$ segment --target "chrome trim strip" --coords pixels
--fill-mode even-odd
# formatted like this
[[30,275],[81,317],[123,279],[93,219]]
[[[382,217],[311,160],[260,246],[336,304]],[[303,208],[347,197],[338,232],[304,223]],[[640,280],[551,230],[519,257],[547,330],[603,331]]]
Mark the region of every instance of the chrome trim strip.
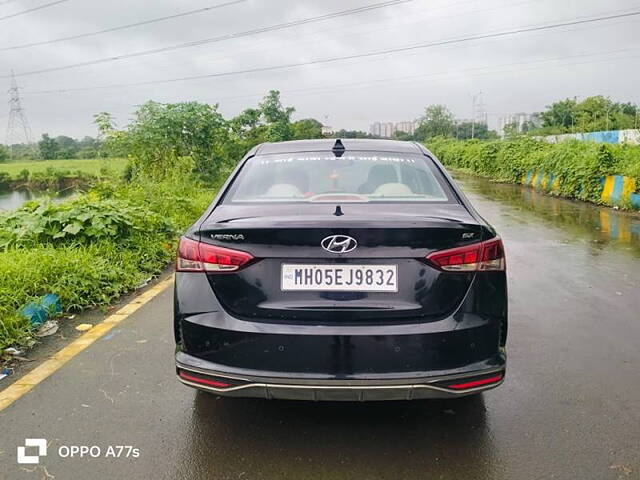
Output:
[[271,389],[289,389],[310,390],[314,391],[321,390],[355,390],[359,391],[370,390],[381,390],[385,391],[392,390],[405,389],[410,392],[420,389],[425,389],[437,391],[455,395],[473,393],[495,387],[501,385],[504,381],[504,377],[498,382],[480,386],[475,388],[460,390],[447,389],[442,387],[438,387],[433,385],[418,384],[383,386],[334,386],[300,385],[274,384],[267,384],[253,383],[227,388],[218,388],[185,380],[178,376],[178,379],[184,384],[194,388],[201,389],[217,393],[231,392],[253,388],[264,388],[267,393]]
[[198,373],[223,379],[227,379],[247,382],[246,384],[233,387],[219,388],[185,380],[178,375],[178,379],[183,383],[190,386],[218,393],[231,392],[250,388],[281,389],[324,390],[391,390],[406,389],[410,391],[418,389],[427,389],[452,394],[466,394],[491,388],[502,384],[505,378],[504,374],[499,382],[492,383],[468,389],[451,389],[433,385],[432,383],[449,380],[454,380],[501,372],[504,372],[504,368],[494,369],[486,371],[437,377],[430,379],[424,383],[410,384],[366,385],[326,385],[274,383],[254,382],[245,378],[237,377],[187,366],[177,363],[177,367],[182,370]]

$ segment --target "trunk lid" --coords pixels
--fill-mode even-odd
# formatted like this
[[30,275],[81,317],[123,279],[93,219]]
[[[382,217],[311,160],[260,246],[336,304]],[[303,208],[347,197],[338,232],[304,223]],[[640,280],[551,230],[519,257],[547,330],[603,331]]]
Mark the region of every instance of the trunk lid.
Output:
[[[232,315],[256,321],[320,323],[369,323],[435,320],[453,312],[462,301],[475,274],[446,274],[424,262],[425,257],[433,251],[462,246],[482,240],[483,228],[463,206],[458,204],[392,204],[342,204],[336,217],[336,204],[274,205],[254,205],[220,205],[200,226],[199,235],[202,242],[248,252],[257,259],[254,263],[234,273],[209,275],[210,284],[222,306]],[[397,292],[303,291],[281,291],[281,264],[314,265],[397,265]],[[357,240],[357,248],[345,254],[330,253],[321,247],[322,240],[331,235],[347,235]]]

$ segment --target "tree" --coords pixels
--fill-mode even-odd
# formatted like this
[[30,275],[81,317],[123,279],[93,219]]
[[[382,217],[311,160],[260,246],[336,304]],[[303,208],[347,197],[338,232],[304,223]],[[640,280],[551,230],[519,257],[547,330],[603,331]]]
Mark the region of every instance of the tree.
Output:
[[524,121],[521,127],[521,132],[524,133],[532,132],[532,131],[536,130],[537,126],[535,121],[533,120],[527,120],[525,121]]
[[455,124],[455,134],[456,138],[464,140],[473,138],[482,139],[493,139],[498,138],[498,134],[494,131],[488,129],[488,125],[485,123],[466,121]]
[[560,127],[563,129],[569,129],[575,121],[577,106],[577,102],[573,99],[567,99],[557,102],[556,102],[549,106],[547,106],[545,111],[543,111],[541,115],[543,127]]
[[555,134],[571,132],[588,132],[604,130],[617,130],[631,128],[637,128],[637,118],[638,107],[630,103],[614,103],[610,98],[602,96],[591,96],[578,103],[575,99],[568,99],[553,103],[541,114],[542,122],[542,127],[529,129],[532,134]]
[[519,131],[517,122],[512,122],[504,125],[503,131],[505,136],[507,139],[511,139],[519,135]]
[[54,159],[57,157],[58,147],[57,142],[46,133],[42,135],[42,139],[38,143],[40,155],[43,159]]
[[455,124],[453,114],[443,105],[432,105],[427,107],[418,127],[414,135],[417,140],[424,140],[438,136],[453,136],[455,132]]
[[293,107],[283,107],[280,98],[280,92],[277,90],[271,90],[265,97],[262,103],[259,105],[262,116],[267,127],[266,136],[267,141],[272,142],[291,140],[293,136],[290,119],[295,110]]
[[295,138],[321,138],[315,135],[321,134],[321,123],[311,119],[306,119],[292,124],[290,118],[294,111],[292,107],[283,107],[280,98],[280,93],[276,90],[272,90],[264,98],[257,108],[251,108],[247,109],[229,121],[229,141],[223,146],[225,157],[233,161],[237,161],[250,149],[258,143],[283,141]]
[[7,161],[10,155],[8,154],[10,153],[8,148],[3,145],[0,144],[0,163],[3,162]]
[[214,174],[222,168],[224,161],[220,154],[222,146],[228,139],[227,123],[217,109],[217,105],[202,104],[197,102],[186,102],[171,104],[163,104],[155,102],[147,102],[136,111],[134,119],[121,141],[125,143],[133,159],[133,166],[137,173],[157,178],[186,175],[192,168],[199,173]]
[[55,140],[58,150],[56,154],[56,158],[67,159],[76,158],[77,152],[79,151],[79,147],[78,142],[74,139],[70,137],[66,136],[57,136]]
[[333,138],[380,138],[364,131],[356,130],[349,130],[341,129],[332,135]]
[[393,135],[393,139],[399,140],[402,141],[408,141],[413,140],[413,135],[403,131],[399,130],[395,131]]
[[78,147],[78,151],[76,155],[77,158],[94,158],[99,156],[99,151],[101,146],[101,142],[94,138],[86,135],[83,139],[77,142]]
[[581,131],[591,131],[608,129],[609,115],[613,109],[614,105],[611,100],[602,96],[595,96],[593,97],[588,97],[583,101],[576,105],[575,111],[576,117],[576,123]]
[[5,162],[7,161],[10,155],[9,149],[3,145],[1,143],[0,145],[0,163]]
[[97,125],[99,134],[98,135],[98,139],[104,139],[112,132],[116,129],[116,124],[112,114],[104,111],[94,115],[94,121],[93,123]]
[[100,157],[126,157],[128,154],[125,138],[125,132],[117,130],[115,120],[112,114],[108,112],[101,112],[94,115],[94,122],[98,129],[98,134],[96,142],[97,152]]
[[294,140],[295,139],[314,139],[323,138],[322,129],[322,123],[314,119],[308,118],[310,119],[305,119],[299,120],[293,123],[291,127]]

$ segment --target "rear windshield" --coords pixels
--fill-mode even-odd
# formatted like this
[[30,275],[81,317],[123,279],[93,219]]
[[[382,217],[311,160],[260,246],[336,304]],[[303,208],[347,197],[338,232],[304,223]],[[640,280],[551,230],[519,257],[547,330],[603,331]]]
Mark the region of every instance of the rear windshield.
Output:
[[224,203],[281,202],[296,203],[319,202],[347,202],[362,203],[366,202],[417,203],[450,202],[451,198],[444,180],[429,158],[419,155],[410,155],[391,153],[351,152],[338,157],[323,153],[307,153],[264,155],[249,159],[225,196]]

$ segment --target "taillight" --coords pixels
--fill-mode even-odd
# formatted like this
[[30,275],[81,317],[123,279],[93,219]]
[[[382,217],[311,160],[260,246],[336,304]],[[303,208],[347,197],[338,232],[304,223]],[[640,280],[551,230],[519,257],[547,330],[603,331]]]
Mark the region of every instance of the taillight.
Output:
[[434,252],[427,256],[427,260],[441,269],[446,271],[461,272],[494,271],[504,271],[506,267],[503,244],[499,236],[490,240],[462,247]]
[[229,272],[237,270],[255,258],[246,252],[229,249],[192,240],[188,238],[182,237],[179,242],[176,270],[182,272]]
[[485,378],[467,382],[449,385],[449,388],[460,390],[468,389],[499,382],[503,379],[502,373],[488,378]]
[[231,386],[230,384],[214,380],[204,378],[197,376],[191,375],[181,370],[178,375],[185,380],[201,384],[218,388],[226,388]]

